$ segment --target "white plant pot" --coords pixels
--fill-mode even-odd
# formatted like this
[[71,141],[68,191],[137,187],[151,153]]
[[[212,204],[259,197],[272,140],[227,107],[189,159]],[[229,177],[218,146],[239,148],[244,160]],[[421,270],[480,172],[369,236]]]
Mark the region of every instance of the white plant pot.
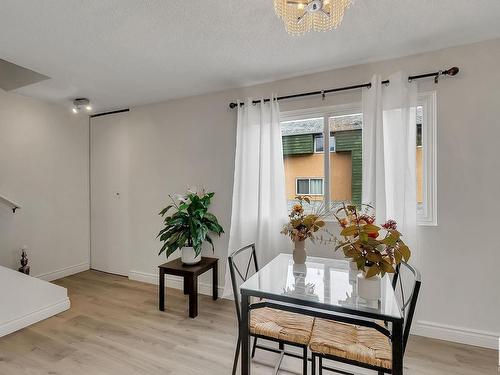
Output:
[[371,301],[377,300],[381,298],[381,279],[379,275],[369,278],[365,278],[364,272],[357,275],[357,295],[362,298],[366,300]]
[[181,259],[182,263],[188,265],[192,265],[196,264],[201,261],[201,251],[197,257],[193,247],[183,247],[181,250]]

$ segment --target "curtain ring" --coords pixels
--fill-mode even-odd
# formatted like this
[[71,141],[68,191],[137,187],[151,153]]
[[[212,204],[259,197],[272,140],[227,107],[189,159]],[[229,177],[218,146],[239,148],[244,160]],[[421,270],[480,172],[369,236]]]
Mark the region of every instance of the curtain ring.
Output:
[[434,79],[434,83],[437,84],[438,84],[439,80],[439,78],[442,74],[443,76],[443,71],[441,70],[440,69]]
[[324,102],[325,98],[325,94],[324,90],[321,90],[322,99]]

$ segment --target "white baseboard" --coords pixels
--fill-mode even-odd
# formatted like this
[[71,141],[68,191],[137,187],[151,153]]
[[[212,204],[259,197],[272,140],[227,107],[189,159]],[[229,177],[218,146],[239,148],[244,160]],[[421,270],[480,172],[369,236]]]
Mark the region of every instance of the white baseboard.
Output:
[[68,297],[65,297],[64,299],[54,304],[45,307],[41,309],[4,323],[0,324],[0,337],[4,336],[11,333],[48,318],[55,315],[67,310],[70,308],[70,301]]
[[500,333],[495,333],[484,331],[448,325],[425,321],[417,321],[412,328],[412,334],[427,337],[448,341],[470,345],[494,349],[498,349]]
[[83,263],[67,267],[57,270],[42,274],[35,276],[40,279],[47,281],[52,281],[78,273],[85,271],[90,269],[90,265],[88,261]]
[[[146,273],[138,271],[129,271],[129,279],[141,282],[157,285],[159,284],[159,276],[155,274]],[[182,290],[183,288],[183,281],[182,277],[170,275],[166,275],[166,287]],[[198,290],[200,294],[208,295],[212,295],[212,286],[211,284],[199,282],[198,285]],[[220,298],[224,291],[224,287],[218,286],[218,294]]]

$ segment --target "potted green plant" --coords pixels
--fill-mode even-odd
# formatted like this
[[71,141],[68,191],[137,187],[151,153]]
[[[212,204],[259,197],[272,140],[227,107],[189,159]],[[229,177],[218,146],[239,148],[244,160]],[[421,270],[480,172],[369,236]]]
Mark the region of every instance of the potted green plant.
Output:
[[[196,190],[190,190],[184,195],[169,196],[172,203],[163,209],[160,214],[164,219],[164,228],[159,232],[158,237],[163,243],[159,255],[166,251],[167,258],[177,250],[181,248],[181,258],[183,263],[190,265],[198,263],[201,259],[202,244],[206,241],[211,244],[213,252],[214,250],[214,245],[210,234],[213,233],[220,236],[224,232],[217,219],[212,213],[207,212],[214,194],[212,191],[207,193],[204,189]],[[171,215],[167,214],[172,210],[176,211]]]
[[387,273],[394,273],[397,265],[403,261],[408,261],[411,255],[411,251],[401,238],[402,234],[397,231],[397,223],[392,219],[380,226],[375,225],[375,215],[371,206],[363,205],[362,212],[354,205],[344,205],[334,214],[342,229],[340,233],[342,240],[337,240],[335,251],[342,249],[346,257],[351,259],[362,272],[357,278],[357,294],[364,299],[371,300],[380,298],[380,278]]

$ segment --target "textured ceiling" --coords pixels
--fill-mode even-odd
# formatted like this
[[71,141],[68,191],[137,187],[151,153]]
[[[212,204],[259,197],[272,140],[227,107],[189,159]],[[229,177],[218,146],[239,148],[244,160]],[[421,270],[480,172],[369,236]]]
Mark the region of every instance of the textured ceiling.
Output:
[[52,78],[15,91],[24,94],[68,104],[73,97],[88,96],[97,110],[105,110],[203,93],[252,84],[324,70],[500,37],[500,0],[355,0],[339,29],[324,33],[310,33],[301,37],[289,36],[274,13],[273,0],[47,0],[0,0],[0,57]]

